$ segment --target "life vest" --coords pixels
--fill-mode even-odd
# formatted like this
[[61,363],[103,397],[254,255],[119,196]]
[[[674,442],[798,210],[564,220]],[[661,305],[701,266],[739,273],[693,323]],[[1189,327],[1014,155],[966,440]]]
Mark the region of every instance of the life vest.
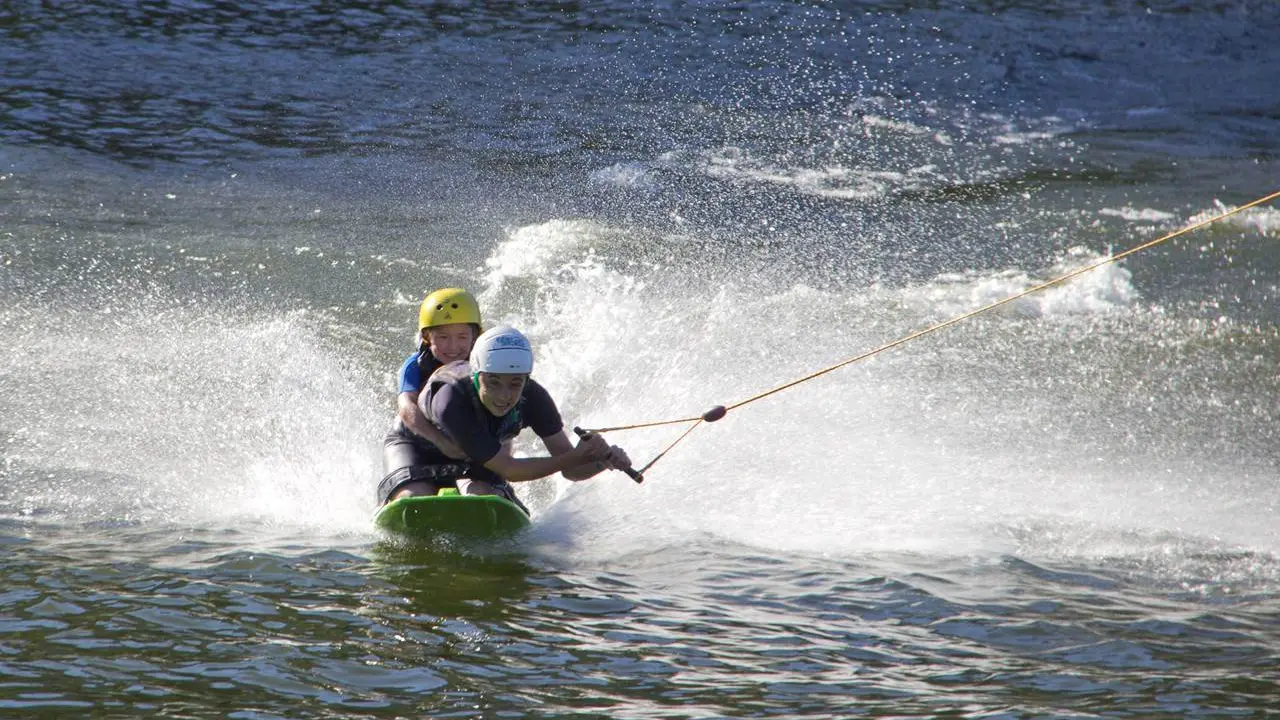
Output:
[[[419,377],[424,379],[425,386],[425,380],[430,378],[433,373],[444,365],[441,361],[434,356],[429,347],[423,344],[418,353],[417,358],[417,363],[420,373]],[[421,391],[421,386],[418,391]]]
[[[441,387],[449,384],[469,398],[481,427],[492,428],[495,418],[481,403],[469,363],[465,361],[458,361],[440,367],[430,376],[425,389],[429,398],[426,407],[431,408],[430,400]],[[523,391],[512,409],[502,416],[497,424],[496,437],[499,443],[504,443],[515,438],[523,428],[521,411],[525,400]],[[428,418],[439,427],[438,417]]]

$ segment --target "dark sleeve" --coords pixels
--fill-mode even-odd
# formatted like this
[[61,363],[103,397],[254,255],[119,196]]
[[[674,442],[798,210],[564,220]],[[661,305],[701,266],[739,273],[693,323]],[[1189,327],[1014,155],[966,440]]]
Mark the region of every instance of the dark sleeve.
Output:
[[531,379],[527,383],[523,393],[524,401],[522,412],[524,425],[532,429],[540,437],[548,437],[560,432],[564,427],[563,421],[556,405],[550,394],[539,384]]
[[[500,445],[488,428],[483,425],[469,396],[455,386],[448,383],[439,388],[430,399],[430,408],[423,408],[424,414],[435,422],[447,436],[460,446],[471,462],[481,465],[494,457],[500,449]],[[420,403],[424,402],[427,392],[420,396]]]

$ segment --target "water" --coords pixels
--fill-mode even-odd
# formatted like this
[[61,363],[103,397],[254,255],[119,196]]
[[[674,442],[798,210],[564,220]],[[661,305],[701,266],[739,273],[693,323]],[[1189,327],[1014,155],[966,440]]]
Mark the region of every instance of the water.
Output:
[[[1274,88],[1280,11],[1269,2],[1154,2],[1139,6],[1058,3],[624,4],[205,3],[11,3],[0,11],[0,503],[0,715],[18,717],[365,718],[388,717],[1263,717],[1273,713],[1280,658],[1280,372],[1280,209],[1273,203],[733,411],[680,443],[636,485],[618,473],[575,485],[554,478],[520,488],[537,521],[517,542],[412,546],[375,534],[369,524],[396,368],[410,347],[416,304],[426,290],[457,283],[477,291],[488,320],[516,322],[534,338],[538,375],[572,424],[602,426],[683,417],[741,400],[1280,188],[1280,115]],[[613,434],[641,462],[653,457],[681,431],[670,427]]]

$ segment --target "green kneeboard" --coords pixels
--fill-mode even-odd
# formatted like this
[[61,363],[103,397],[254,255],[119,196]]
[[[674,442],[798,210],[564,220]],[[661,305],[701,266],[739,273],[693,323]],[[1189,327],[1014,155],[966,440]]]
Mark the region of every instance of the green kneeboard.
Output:
[[496,537],[514,534],[531,525],[530,518],[515,504],[504,498],[488,495],[462,495],[452,488],[442,490],[435,496],[411,496],[392,501],[379,509],[374,516],[374,524],[382,529],[415,537],[432,537],[442,534],[470,537]]

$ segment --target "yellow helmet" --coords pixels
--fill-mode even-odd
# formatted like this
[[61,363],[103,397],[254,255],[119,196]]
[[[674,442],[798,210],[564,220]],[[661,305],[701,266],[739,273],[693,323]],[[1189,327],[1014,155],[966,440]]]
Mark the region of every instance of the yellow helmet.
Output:
[[459,288],[447,288],[434,291],[426,297],[420,307],[419,318],[419,334],[427,328],[456,323],[481,325],[481,317],[477,301],[471,293]]

